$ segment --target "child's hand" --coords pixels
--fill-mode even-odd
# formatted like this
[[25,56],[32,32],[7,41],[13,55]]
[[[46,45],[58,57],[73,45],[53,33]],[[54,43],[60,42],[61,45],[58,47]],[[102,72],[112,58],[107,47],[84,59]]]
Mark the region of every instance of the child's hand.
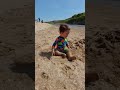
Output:
[[67,46],[69,50],[70,47],[71,46]]
[[52,50],[52,56],[56,55],[55,54],[55,52],[53,48]]

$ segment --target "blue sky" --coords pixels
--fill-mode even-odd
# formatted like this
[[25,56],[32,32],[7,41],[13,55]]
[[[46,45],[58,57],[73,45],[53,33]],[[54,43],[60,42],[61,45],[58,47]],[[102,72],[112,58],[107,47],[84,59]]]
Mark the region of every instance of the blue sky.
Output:
[[58,20],[60,20],[68,18],[75,14],[82,13],[80,12],[85,12],[85,0],[35,0],[35,18],[37,19],[39,17],[45,21]]

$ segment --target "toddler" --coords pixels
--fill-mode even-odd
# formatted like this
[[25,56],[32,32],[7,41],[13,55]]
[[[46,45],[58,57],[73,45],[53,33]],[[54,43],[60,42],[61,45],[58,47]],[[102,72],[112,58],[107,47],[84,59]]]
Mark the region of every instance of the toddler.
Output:
[[59,30],[60,36],[58,36],[52,46],[52,55],[58,56],[62,56],[62,58],[68,57],[66,58],[70,61],[72,61],[76,59],[76,57],[75,56],[71,56],[71,54],[69,50],[69,46],[68,42],[67,37],[70,32],[70,28],[66,25],[65,24],[61,24],[59,28]]

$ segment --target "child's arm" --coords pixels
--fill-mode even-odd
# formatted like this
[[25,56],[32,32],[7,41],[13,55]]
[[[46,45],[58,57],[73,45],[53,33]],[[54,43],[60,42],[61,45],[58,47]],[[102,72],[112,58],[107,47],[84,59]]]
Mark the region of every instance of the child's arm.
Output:
[[67,42],[67,47],[70,48],[69,44]]
[[58,37],[53,44],[52,47],[52,55],[55,55],[55,51],[54,51],[58,42]]
[[52,48],[52,56],[56,55],[55,54],[54,48]]
[[67,44],[66,44],[69,49],[70,47],[67,39]]
[[55,55],[55,46],[52,46],[52,56]]

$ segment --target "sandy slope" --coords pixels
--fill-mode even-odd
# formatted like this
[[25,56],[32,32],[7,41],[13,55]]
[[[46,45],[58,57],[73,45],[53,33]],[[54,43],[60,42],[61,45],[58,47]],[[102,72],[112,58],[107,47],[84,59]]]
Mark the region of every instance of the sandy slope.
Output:
[[45,29],[41,30],[36,30],[35,33],[35,73],[36,71],[35,78],[35,86],[36,90],[84,90],[85,88],[85,66],[84,59],[85,61],[84,42],[85,44],[84,40],[85,36],[84,37],[85,31],[84,27],[80,30],[74,30],[72,29],[70,34],[68,37],[70,44],[72,53],[77,57],[77,60],[73,62],[66,61],[68,60],[66,59],[62,59],[61,57],[55,56],[51,57],[51,46],[55,39],[59,34],[58,31],[58,27],[53,25],[52,26],[46,23],[40,24],[42,23],[36,23],[36,28],[41,28],[45,27]]

